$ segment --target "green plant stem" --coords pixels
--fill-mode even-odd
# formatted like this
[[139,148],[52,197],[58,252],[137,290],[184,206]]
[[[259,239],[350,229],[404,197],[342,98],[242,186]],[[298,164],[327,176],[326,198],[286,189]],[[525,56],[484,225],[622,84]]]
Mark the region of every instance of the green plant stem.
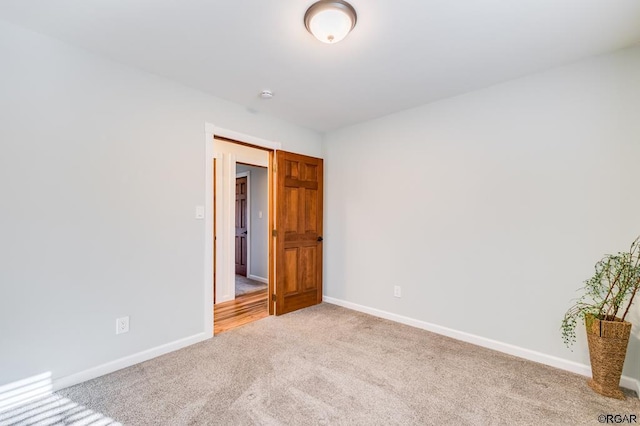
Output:
[[634,300],[636,294],[639,286],[640,286],[640,277],[636,282],[634,286],[634,289],[631,295],[629,302],[625,311],[622,317],[622,321],[624,321]]
[[[605,305],[608,301],[616,285],[618,281],[621,274],[621,270],[620,269],[617,273],[615,278],[613,282],[611,282],[609,278],[610,283],[607,295],[605,296],[599,309],[599,313],[601,317],[604,313],[602,311]],[[605,318],[609,316],[613,305],[610,305],[605,315]],[[607,269],[609,269],[610,261],[608,261],[607,264]],[[610,272],[608,272],[609,277],[610,277]]]
[[630,252],[630,256],[632,260],[635,256],[635,264],[632,269],[632,273],[635,271],[638,276],[638,278],[633,286],[633,291],[626,309],[622,317],[623,322],[627,315],[637,293],[638,289],[640,286],[640,256],[637,252],[639,247],[640,237],[631,244]]
[[584,281],[583,294],[575,302],[573,306],[566,312],[561,325],[562,337],[566,345],[570,346],[576,342],[576,326],[578,321],[585,322],[585,315],[592,315],[600,319],[615,319],[619,313],[623,313],[621,319],[625,321],[636,296],[640,293],[640,236],[632,243],[629,252],[619,252],[615,254],[608,254],[595,264],[594,276]]

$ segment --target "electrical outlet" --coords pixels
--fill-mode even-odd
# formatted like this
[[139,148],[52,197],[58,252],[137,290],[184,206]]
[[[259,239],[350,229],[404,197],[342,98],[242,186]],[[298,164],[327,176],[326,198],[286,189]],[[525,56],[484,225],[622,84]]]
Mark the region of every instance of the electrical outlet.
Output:
[[116,334],[128,333],[129,329],[129,316],[124,316],[126,317],[117,318],[116,321]]
[[398,298],[402,297],[401,296],[401,287],[399,286],[394,286],[394,296]]

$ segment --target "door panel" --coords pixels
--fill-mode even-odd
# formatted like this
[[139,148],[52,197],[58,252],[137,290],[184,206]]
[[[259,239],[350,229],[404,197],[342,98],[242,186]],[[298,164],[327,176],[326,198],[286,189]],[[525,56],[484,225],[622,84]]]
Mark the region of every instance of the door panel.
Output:
[[235,273],[238,275],[247,276],[247,221],[247,177],[242,177],[240,178],[236,178],[236,191],[235,214]]
[[298,228],[298,218],[299,206],[298,208],[299,193],[298,188],[284,187],[284,203],[287,207],[288,213],[284,219],[284,223],[283,230],[288,233],[296,233]]
[[311,232],[312,233],[316,233],[317,229],[317,207],[318,191],[305,191],[305,206],[308,212],[307,214],[308,216],[305,222],[305,233]]
[[297,278],[298,256],[298,251],[297,247],[292,249],[285,249],[284,256],[285,257],[284,262],[284,294],[288,295],[296,293],[297,289],[297,285],[296,282]]
[[302,247],[299,254],[300,258],[299,264],[301,268],[300,275],[300,284],[302,289],[306,291],[315,288],[316,267],[315,260],[317,256],[317,247],[313,246],[308,247]]
[[323,160],[316,158],[280,151],[276,151],[276,237],[275,248],[276,314],[278,315],[320,303],[322,298],[322,224]]

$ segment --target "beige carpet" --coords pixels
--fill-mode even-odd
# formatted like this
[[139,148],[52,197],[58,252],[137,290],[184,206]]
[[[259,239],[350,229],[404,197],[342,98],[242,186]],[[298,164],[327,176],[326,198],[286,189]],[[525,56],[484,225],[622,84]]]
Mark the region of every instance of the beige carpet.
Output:
[[264,290],[269,286],[267,284],[239,275],[235,275],[235,295],[236,297],[240,296],[254,292]]
[[[220,335],[210,340],[59,392],[55,398],[80,405],[86,412],[104,416],[95,424],[164,425],[251,425],[316,425],[320,424],[361,425],[555,425],[597,425],[600,414],[640,414],[640,400],[633,398],[620,401],[599,396],[588,388],[584,377],[485,349],[420,330],[327,304],[278,317],[271,317]],[[74,424],[62,419],[59,424]]]

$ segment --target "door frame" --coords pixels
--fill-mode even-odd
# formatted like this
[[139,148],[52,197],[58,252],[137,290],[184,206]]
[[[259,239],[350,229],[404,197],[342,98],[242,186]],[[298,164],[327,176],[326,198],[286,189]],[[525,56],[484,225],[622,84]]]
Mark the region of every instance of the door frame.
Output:
[[[250,253],[251,247],[250,242],[251,244],[251,201],[250,197],[251,193],[251,189],[250,184],[251,184],[250,171],[241,172],[237,172],[237,168],[236,169],[236,178],[247,177],[247,194],[246,213],[247,217],[246,226],[247,230],[246,241],[247,248],[246,265],[246,269],[247,273],[246,276],[248,279],[251,271],[250,266],[251,255]],[[236,167],[237,165],[238,162],[236,162]]]
[[[216,237],[214,225],[216,207],[214,203],[214,181],[216,189],[221,188],[222,183],[214,177],[214,160],[218,165],[223,156],[214,152],[213,145],[215,136],[259,149],[265,149],[270,151],[268,168],[269,184],[269,229],[273,229],[275,211],[273,199],[274,191],[273,173],[274,161],[274,152],[281,149],[281,143],[260,138],[219,127],[206,121],[205,126],[205,240],[204,267],[204,327],[205,333],[209,338],[214,336],[214,283],[215,277],[214,270],[214,241]],[[268,297],[274,293],[274,266],[273,237],[269,244],[269,270]],[[268,304],[270,315],[274,313],[273,304],[270,299]],[[219,250],[215,250],[216,255]]]
[[[213,196],[217,201],[216,216],[216,225],[214,229],[215,243],[214,259],[215,263],[215,270],[214,281],[215,303],[235,300],[235,253],[236,249],[235,226],[235,214],[236,172],[238,164],[252,164],[268,168],[270,151],[262,148],[249,147],[242,143],[237,143],[215,135],[213,146],[221,154],[220,168],[216,170],[216,178],[220,185],[216,184]],[[267,229],[265,237],[269,238]]]

